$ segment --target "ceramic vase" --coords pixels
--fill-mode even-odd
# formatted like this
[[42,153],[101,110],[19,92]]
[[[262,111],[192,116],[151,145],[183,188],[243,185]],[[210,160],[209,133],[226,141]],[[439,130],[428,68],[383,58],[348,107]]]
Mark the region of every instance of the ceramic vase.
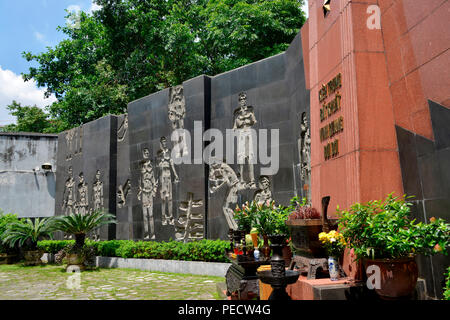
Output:
[[338,259],[330,256],[328,259],[328,266],[330,278],[332,281],[336,281],[338,280],[339,272],[339,268]]

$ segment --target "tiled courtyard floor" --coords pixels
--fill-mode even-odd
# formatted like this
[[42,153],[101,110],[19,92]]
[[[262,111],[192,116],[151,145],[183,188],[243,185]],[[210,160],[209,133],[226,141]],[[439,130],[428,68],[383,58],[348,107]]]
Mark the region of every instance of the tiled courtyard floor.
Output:
[[216,287],[216,283],[225,281],[223,277],[214,277],[165,273],[151,272],[128,269],[102,269],[85,271],[81,273],[80,287],[72,290],[71,286],[77,287],[77,280],[73,277],[71,281],[67,281],[72,274],[67,273],[63,266],[49,265],[27,267],[17,264],[15,265],[0,265],[0,300],[128,300],[200,300],[219,299]]

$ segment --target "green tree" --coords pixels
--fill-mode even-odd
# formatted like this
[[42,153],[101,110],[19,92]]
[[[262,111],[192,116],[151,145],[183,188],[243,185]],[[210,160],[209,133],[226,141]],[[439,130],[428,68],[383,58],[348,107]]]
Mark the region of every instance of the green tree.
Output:
[[33,106],[23,106],[19,103],[14,100],[11,104],[6,107],[10,112],[10,114],[16,117],[16,124],[12,124],[4,126],[1,131],[8,132],[29,132],[48,133],[52,133],[60,131],[60,121],[56,120],[49,120],[48,117],[49,115],[43,110],[35,105]]
[[40,87],[45,87],[47,95],[55,94],[59,101],[49,107],[50,116],[62,121],[62,128],[67,129],[112,113],[124,113],[128,102],[202,74],[215,75],[284,51],[303,25],[306,15],[300,10],[304,0],[107,0],[95,0],[101,9],[90,14],[83,13],[69,13],[67,17],[74,23],[58,28],[68,37],[53,48],[48,47],[46,52],[35,55],[29,52],[22,54],[29,61],[36,61],[39,66],[30,68],[28,73],[23,75],[25,80],[34,79]]

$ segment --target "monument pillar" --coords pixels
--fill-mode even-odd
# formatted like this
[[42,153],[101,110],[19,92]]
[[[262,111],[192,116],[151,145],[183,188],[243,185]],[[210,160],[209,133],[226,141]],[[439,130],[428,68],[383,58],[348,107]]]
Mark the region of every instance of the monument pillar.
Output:
[[309,5],[309,25],[302,29],[303,46],[304,56],[309,56],[305,70],[309,84],[311,109],[311,176],[312,205],[319,209],[322,197],[331,195],[330,210],[331,217],[339,204],[340,209],[347,209],[352,203],[384,198],[388,194],[394,191],[396,195],[403,195],[403,189],[395,127],[394,115],[390,93],[384,46],[381,28],[369,28],[368,23],[371,16],[368,12],[369,6],[378,4],[375,0],[362,3],[347,0],[331,1],[329,11],[324,8],[322,0],[310,0]]

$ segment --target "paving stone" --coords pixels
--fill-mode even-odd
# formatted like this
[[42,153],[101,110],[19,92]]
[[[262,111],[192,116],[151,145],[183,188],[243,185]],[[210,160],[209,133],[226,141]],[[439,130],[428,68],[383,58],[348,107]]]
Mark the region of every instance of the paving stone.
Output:
[[149,300],[153,299],[162,300],[185,299],[189,300],[214,299],[217,282],[223,282],[223,278],[217,277],[206,277],[198,276],[186,277],[185,275],[152,273],[144,271],[132,271],[124,269],[102,269],[95,273],[87,272],[82,273],[81,282],[81,289],[71,289],[67,288],[68,273],[59,272],[63,267],[48,265],[44,267],[27,268],[16,266],[0,266],[0,300],[15,300],[19,299],[32,300],[36,299],[45,300],[129,300]]

